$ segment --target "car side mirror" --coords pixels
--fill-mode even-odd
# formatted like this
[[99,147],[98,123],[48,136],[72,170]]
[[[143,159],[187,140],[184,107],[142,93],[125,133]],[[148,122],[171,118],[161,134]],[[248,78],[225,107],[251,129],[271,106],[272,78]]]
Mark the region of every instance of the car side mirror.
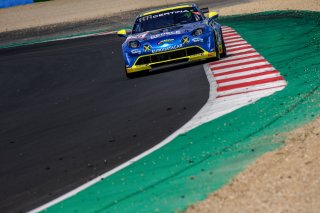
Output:
[[219,16],[218,12],[209,12],[209,18],[211,19],[215,19],[219,17]]
[[125,29],[122,29],[118,31],[117,34],[119,37],[123,37],[127,38],[127,33]]
[[209,8],[207,7],[205,8],[201,8],[200,10],[203,14],[208,13],[209,13]]

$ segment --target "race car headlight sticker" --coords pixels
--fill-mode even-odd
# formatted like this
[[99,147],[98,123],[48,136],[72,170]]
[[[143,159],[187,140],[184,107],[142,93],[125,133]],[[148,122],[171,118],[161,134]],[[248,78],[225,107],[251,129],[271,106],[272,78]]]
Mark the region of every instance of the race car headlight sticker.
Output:
[[195,30],[194,31],[192,34],[194,36],[199,36],[203,34],[204,33],[204,29],[203,28],[199,28]]
[[129,47],[132,48],[138,48],[140,45],[141,44],[137,41],[130,41],[129,43]]

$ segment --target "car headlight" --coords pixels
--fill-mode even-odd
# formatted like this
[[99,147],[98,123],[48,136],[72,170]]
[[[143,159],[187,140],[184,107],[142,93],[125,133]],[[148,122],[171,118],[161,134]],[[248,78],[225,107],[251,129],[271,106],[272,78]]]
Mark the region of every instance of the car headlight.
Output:
[[129,43],[129,47],[132,48],[138,48],[140,46],[140,42],[138,41],[130,41]]
[[203,34],[204,33],[204,29],[203,28],[199,28],[195,30],[194,31],[192,34],[194,36],[199,36]]

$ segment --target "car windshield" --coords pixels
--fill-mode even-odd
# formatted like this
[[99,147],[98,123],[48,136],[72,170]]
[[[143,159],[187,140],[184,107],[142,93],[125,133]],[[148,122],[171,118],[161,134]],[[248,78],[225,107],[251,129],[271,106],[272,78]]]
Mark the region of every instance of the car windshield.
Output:
[[132,34],[155,30],[158,29],[165,28],[182,24],[192,23],[193,22],[202,21],[203,17],[202,17],[201,13],[194,8],[190,7],[191,8],[185,8],[165,11],[144,16],[137,18],[133,28]]

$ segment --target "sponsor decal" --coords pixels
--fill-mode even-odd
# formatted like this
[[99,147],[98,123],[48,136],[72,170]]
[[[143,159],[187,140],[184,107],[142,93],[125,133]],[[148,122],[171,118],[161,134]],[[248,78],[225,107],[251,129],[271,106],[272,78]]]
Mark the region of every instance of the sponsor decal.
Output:
[[166,40],[159,41],[158,44],[159,45],[165,44],[166,43],[171,43],[175,40],[173,39],[164,39]]
[[141,51],[136,49],[135,50],[131,50],[131,53],[134,54],[141,54]]
[[161,48],[154,50],[152,50],[152,53],[156,53],[165,51],[174,50],[182,47],[184,45],[180,44],[178,45],[174,45],[169,47]]
[[151,45],[150,44],[146,44],[145,46],[144,44],[144,51],[147,52],[151,51]]
[[190,41],[189,37],[186,36],[182,38],[182,44],[188,44]]
[[176,10],[174,11],[170,11],[156,14],[152,15],[142,16],[144,17],[139,18],[139,22],[143,22],[151,19],[155,19],[166,16],[178,14],[189,13],[191,12],[188,10]]
[[176,35],[181,34],[181,31],[177,30],[178,31],[165,32],[154,35],[152,35],[151,34],[150,39],[153,39],[167,36],[172,35]]
[[193,38],[192,41],[196,43],[201,42],[203,42],[203,39],[201,38]]

